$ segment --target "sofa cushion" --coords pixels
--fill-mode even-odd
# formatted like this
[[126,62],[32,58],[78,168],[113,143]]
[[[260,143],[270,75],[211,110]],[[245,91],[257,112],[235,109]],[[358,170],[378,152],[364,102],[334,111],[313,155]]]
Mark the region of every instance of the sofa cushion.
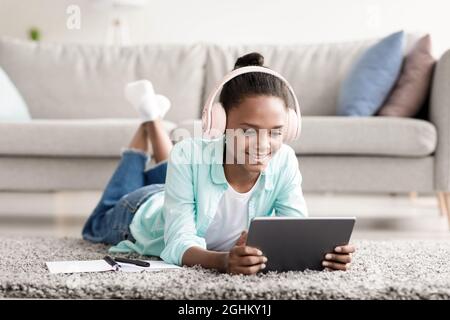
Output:
[[125,47],[76,44],[55,44],[25,41],[6,38],[0,38],[0,64],[9,75],[28,104],[32,118],[48,119],[123,118],[138,117],[137,113],[124,98],[124,86],[127,82],[145,78],[153,82],[156,92],[167,96],[173,103],[165,119],[177,122],[183,119],[199,117],[204,77],[204,69],[206,50],[203,45],[164,45],[158,44],[130,46]]
[[[203,101],[205,101],[215,85],[221,80],[224,75],[231,71],[237,58],[247,53],[255,51],[259,52],[264,56],[265,65],[279,72],[289,81],[297,95],[303,115],[336,115],[336,109],[341,83],[348,73],[351,66],[365,50],[377,41],[377,39],[364,40],[339,43],[300,45],[210,45],[207,50],[206,79]],[[416,34],[407,34],[405,52],[409,49],[417,38]]]
[[[434,152],[437,141],[437,135],[435,127],[429,122],[422,120],[406,118],[382,117],[348,117],[326,116],[304,116],[302,120],[302,130],[300,139],[290,143],[297,155],[357,155],[419,157],[427,156]],[[179,141],[181,137],[192,136],[201,132],[201,120],[187,120],[182,122],[172,132],[172,141]]]
[[22,97],[15,86],[11,81],[7,74],[3,70],[0,65],[0,121],[27,121],[31,120],[28,108]]
[[[127,147],[138,127],[140,122],[138,119],[104,119],[60,120],[51,119],[49,120],[33,120],[27,123],[15,122],[0,122],[0,156],[34,156],[57,157],[119,157],[122,149]],[[176,125],[172,123],[164,120],[163,125],[169,133]]]
[[349,73],[342,83],[337,106],[337,114],[344,116],[370,116],[375,114],[386,99],[390,91],[394,85],[400,73],[403,57],[404,32],[402,31],[390,35],[369,48],[356,60]]
[[434,125],[429,122],[422,120],[407,118],[381,117],[333,117],[303,117],[301,138],[290,144],[299,155],[374,155],[412,157],[422,157],[434,153],[437,141],[437,133]]
[[428,95],[435,60],[431,52],[431,39],[430,35],[426,35],[418,40],[418,41],[411,51],[406,57],[403,65],[401,74],[395,86],[391,92],[387,100],[377,114],[384,116],[413,117],[418,113]]

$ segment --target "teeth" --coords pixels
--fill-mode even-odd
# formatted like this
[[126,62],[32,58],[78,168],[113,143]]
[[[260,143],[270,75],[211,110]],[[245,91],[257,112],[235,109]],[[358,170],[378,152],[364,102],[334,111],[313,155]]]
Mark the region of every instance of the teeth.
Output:
[[261,161],[265,159],[269,156],[269,154],[266,154],[262,155],[257,155],[251,156],[252,160]]

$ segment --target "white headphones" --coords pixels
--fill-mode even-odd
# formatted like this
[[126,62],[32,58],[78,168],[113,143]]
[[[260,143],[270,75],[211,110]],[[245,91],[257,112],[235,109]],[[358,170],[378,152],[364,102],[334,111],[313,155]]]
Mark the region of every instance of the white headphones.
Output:
[[284,141],[288,142],[299,138],[301,130],[301,116],[299,104],[297,98],[293,89],[287,80],[278,73],[270,69],[259,66],[246,66],[234,70],[227,74],[222,80],[214,89],[210,94],[204,106],[202,113],[202,128],[204,136],[211,138],[215,138],[221,135],[225,132],[226,124],[226,114],[222,105],[219,102],[213,103],[218,93],[227,82],[236,77],[243,74],[253,72],[259,72],[273,75],[283,81],[287,86],[293,98],[294,103],[294,107],[287,106],[288,108],[287,123],[284,130]]

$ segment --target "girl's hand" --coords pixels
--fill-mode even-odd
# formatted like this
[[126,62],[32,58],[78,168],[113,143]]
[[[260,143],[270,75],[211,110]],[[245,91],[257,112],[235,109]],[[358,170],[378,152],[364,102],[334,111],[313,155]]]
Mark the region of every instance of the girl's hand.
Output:
[[248,233],[245,231],[243,231],[240,237],[237,241],[235,245],[228,254],[226,261],[226,272],[234,274],[242,274],[249,275],[254,274],[266,267],[267,258],[263,256],[261,251],[259,249],[245,245]]
[[346,245],[344,246],[340,246],[335,248],[334,252],[325,255],[325,260],[323,260],[322,264],[327,271],[340,270],[345,271],[349,269],[352,259],[352,255],[355,251],[355,247],[351,245]]

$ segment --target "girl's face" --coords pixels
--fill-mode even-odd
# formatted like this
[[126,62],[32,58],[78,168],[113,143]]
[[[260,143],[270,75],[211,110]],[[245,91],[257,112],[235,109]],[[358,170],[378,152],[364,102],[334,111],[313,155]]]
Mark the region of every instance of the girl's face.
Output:
[[226,135],[227,156],[226,163],[231,163],[242,165],[248,172],[261,172],[266,168],[271,158],[278,150],[281,146],[283,141],[283,130],[285,125],[287,112],[285,104],[281,98],[273,96],[260,95],[245,98],[239,105],[229,109],[227,116]]

